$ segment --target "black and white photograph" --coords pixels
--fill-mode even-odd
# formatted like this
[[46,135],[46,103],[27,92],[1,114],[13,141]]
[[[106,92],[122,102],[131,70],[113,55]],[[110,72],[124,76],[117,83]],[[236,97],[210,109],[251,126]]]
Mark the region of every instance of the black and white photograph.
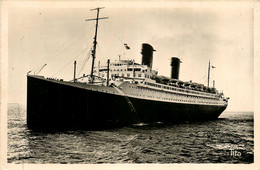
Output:
[[254,3],[242,2],[192,1],[188,2],[168,1],[45,1],[19,2],[5,1],[1,13],[1,129],[1,147],[4,157],[1,164],[5,161],[3,168],[9,169],[13,166],[20,169],[29,169],[31,165],[51,164],[53,169],[60,164],[73,165],[99,164],[128,165],[169,165],[172,169],[176,165],[234,165],[241,164],[252,169],[256,168],[255,149],[255,104],[256,84],[255,71],[256,63],[254,39],[256,11]]

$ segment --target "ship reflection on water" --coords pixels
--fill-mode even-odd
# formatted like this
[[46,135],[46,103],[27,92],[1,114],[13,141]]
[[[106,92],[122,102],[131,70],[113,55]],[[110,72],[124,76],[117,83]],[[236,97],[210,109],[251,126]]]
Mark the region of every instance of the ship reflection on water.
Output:
[[127,127],[98,131],[88,131],[78,130],[57,132],[43,132],[31,131],[27,129],[25,115],[14,113],[18,111],[9,109],[8,118],[8,163],[68,163],[73,164],[82,163],[86,164],[97,163],[253,163],[253,150],[254,146],[253,125],[253,113],[224,113],[218,120],[203,122],[192,122],[167,125],[158,122],[152,125],[146,124],[139,124]]

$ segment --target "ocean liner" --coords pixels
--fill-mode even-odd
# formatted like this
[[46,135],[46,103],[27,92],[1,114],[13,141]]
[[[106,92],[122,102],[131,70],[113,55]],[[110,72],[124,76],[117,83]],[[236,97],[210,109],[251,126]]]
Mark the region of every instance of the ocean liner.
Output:
[[[86,75],[76,78],[76,62],[74,62],[74,77],[72,81],[67,81],[60,79],[46,78],[43,76],[27,74],[27,125],[29,129],[62,129],[73,128],[96,129],[114,127],[142,123],[157,123],[155,122],[169,123],[183,121],[197,121],[217,119],[222,112],[227,108],[229,98],[224,97],[224,93],[219,93],[215,88],[192,82],[193,81],[186,82],[179,80],[180,59],[176,57],[171,57],[171,77],[158,76],[158,72],[152,69],[154,48],[149,44],[145,43],[142,44],[142,61],[140,65],[133,60],[120,59],[112,62],[108,59],[106,66],[95,65],[97,38],[98,20],[107,18],[100,18],[99,15],[100,8],[96,8],[97,12],[97,18],[91,20],[96,20],[96,27],[92,51],[92,65],[90,75]],[[209,63],[208,76],[208,83],[211,67]]]

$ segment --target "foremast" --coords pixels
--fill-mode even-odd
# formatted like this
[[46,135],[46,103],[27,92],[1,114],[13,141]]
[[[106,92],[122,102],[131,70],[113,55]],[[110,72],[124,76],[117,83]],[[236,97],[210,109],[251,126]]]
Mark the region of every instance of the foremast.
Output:
[[99,18],[99,13],[100,9],[102,9],[105,7],[97,7],[99,8],[91,9],[91,11],[96,10],[97,10],[97,18],[93,19],[88,19],[84,21],[89,21],[96,20],[95,37],[94,35],[93,48],[91,56],[92,54],[92,63],[91,70],[90,79],[91,77],[90,83],[93,83],[94,79],[94,74],[93,76],[94,68],[95,61],[96,55],[96,47],[97,43],[98,27],[98,21],[101,19],[108,19],[108,17],[105,17]]

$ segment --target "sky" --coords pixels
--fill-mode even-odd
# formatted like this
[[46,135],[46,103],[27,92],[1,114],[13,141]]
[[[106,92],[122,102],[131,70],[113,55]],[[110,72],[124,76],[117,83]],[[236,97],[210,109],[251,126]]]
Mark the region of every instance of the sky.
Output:
[[[53,5],[15,6],[8,9],[8,102],[26,104],[26,75],[28,71],[37,72],[44,64],[48,65],[38,74],[50,77],[62,78],[70,81],[73,77],[73,61],[76,60],[78,64],[78,72],[80,71],[85,59],[88,58],[88,54],[93,42],[95,21],[84,21],[96,17],[96,11],[89,10],[98,6],[106,6],[100,12],[100,17],[110,17],[105,20],[100,20],[98,36],[97,57],[96,62],[106,63],[107,59],[117,60],[120,54],[122,59],[133,59],[137,62],[141,63],[141,49],[142,43],[149,43],[155,49],[153,63],[153,68],[159,71],[158,75],[170,76],[170,57],[179,57],[182,62],[180,66],[180,80],[207,84],[208,61],[215,67],[211,72],[211,87],[214,79],[217,89],[224,92],[225,96],[230,97],[229,104],[227,111],[253,111],[253,90],[254,66],[253,31],[253,10],[251,6],[218,5],[214,6],[208,5],[181,5],[156,3],[141,5],[137,3],[118,3],[100,4],[90,3],[73,6],[65,5],[61,6]],[[90,72],[90,57],[81,74]],[[124,43],[128,44],[130,50],[125,50]]]

